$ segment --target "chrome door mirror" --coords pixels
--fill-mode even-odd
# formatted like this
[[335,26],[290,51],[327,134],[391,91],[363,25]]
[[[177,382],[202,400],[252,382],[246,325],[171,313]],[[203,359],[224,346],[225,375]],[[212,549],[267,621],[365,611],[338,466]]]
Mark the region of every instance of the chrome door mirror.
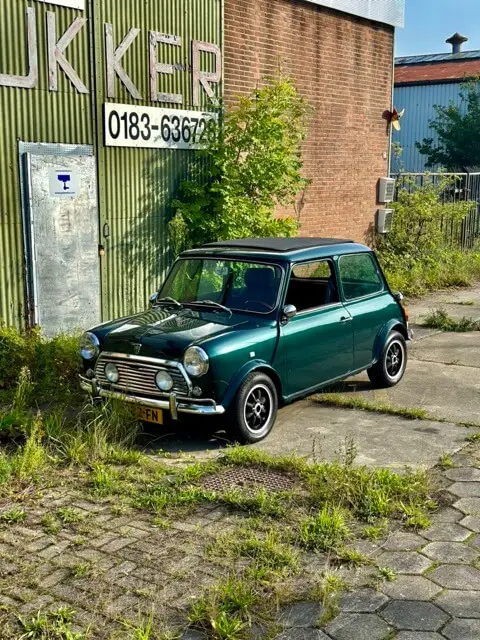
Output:
[[149,297],[150,306],[152,307],[155,303],[157,299],[158,295],[158,292],[154,292],[156,293],[152,293]]
[[395,292],[393,295],[396,301],[398,302],[402,302],[404,298],[403,294],[400,292]]
[[295,306],[290,304],[287,304],[283,309],[283,317],[286,322],[287,322],[293,318],[297,314],[297,310]]

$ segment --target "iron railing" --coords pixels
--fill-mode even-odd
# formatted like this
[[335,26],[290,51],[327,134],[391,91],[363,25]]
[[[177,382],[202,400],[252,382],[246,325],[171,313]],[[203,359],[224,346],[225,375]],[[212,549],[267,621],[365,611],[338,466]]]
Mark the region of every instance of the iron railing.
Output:
[[471,211],[460,221],[442,219],[440,223],[449,244],[464,250],[472,249],[480,242],[480,173],[401,173],[397,177],[396,199],[401,188],[410,190],[430,184],[438,185],[440,181],[446,178],[450,179],[450,183],[441,194],[444,202],[455,202],[468,201],[472,202]]

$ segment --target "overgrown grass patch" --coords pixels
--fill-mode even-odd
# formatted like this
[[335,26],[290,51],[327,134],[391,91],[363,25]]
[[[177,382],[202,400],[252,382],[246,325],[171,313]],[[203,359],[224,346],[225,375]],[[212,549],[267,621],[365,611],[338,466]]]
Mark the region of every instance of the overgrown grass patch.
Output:
[[433,419],[426,410],[420,408],[410,407],[398,407],[385,402],[373,401],[367,400],[361,396],[345,396],[340,394],[330,393],[316,394],[313,399],[316,403],[331,406],[354,409],[397,416],[413,420],[422,420]]
[[6,389],[13,388],[19,383],[22,370],[27,369],[31,375],[32,384],[28,402],[50,403],[56,401],[81,397],[78,382],[78,376],[80,364],[78,342],[79,336],[62,334],[50,339],[43,337],[38,329],[32,330],[27,333],[22,333],[12,328],[0,326],[0,388]]
[[463,332],[480,331],[480,321],[474,320],[470,318],[464,317],[460,319],[456,319],[452,317],[443,309],[434,309],[423,319],[423,326],[430,328],[437,329],[447,332]]

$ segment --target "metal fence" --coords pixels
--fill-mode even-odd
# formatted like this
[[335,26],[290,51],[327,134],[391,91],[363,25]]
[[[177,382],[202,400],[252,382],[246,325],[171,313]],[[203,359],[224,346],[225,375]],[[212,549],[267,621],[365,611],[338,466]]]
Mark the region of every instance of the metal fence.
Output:
[[449,219],[442,219],[440,223],[448,242],[453,246],[466,250],[474,248],[480,242],[480,172],[478,173],[402,173],[397,176],[397,182],[396,199],[401,188],[410,190],[430,184],[438,185],[440,181],[446,178],[450,180],[448,186],[443,190],[442,195],[443,202],[454,202],[469,201],[473,203],[471,209],[462,221],[453,221]]

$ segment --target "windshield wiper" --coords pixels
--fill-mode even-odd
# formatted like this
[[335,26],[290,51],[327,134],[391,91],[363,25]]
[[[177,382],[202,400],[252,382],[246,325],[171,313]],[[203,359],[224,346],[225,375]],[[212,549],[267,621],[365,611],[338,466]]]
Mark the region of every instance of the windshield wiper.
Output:
[[231,309],[226,306],[214,301],[210,300],[203,300],[201,301],[197,301],[191,302],[188,304],[194,305],[198,305],[213,306],[228,313],[232,317],[232,313]]
[[165,297],[163,298],[157,299],[154,304],[164,304],[172,306],[172,305],[182,309],[183,305],[172,297]]

